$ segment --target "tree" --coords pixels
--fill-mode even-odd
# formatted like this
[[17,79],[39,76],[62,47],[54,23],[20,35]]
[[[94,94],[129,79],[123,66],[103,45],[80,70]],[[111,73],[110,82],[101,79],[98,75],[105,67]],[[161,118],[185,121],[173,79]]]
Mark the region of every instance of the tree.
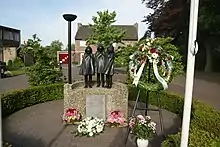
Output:
[[[148,24],[151,31],[154,31],[157,36],[170,36],[174,38],[175,43],[182,47],[185,51],[187,47],[188,37],[189,16],[190,4],[188,0],[181,0],[177,1],[175,0],[171,0],[165,3],[161,0],[145,0],[143,1],[148,8],[154,8],[154,13],[146,16],[144,21]],[[198,41],[201,53],[203,48],[206,49],[206,64],[205,71],[211,71],[212,61],[212,54],[213,50],[219,45],[218,41],[220,34],[219,28],[220,22],[220,16],[219,18],[220,13],[218,9],[220,5],[220,1],[214,0],[201,0],[199,9],[198,34]]]
[[29,77],[29,80],[30,84],[35,86],[38,85],[43,85],[56,83],[61,81],[62,72],[61,71],[58,67],[57,61],[54,55],[55,55],[56,51],[59,48],[55,48],[58,46],[52,46],[54,47],[48,46],[44,47],[40,44],[41,40],[35,35],[34,34],[33,39],[28,39],[27,43],[25,43],[23,52],[25,52],[31,54],[34,59],[34,65],[28,68],[27,73]]
[[135,50],[136,51],[137,49],[139,44],[137,43],[133,45],[129,45],[121,47],[121,49],[116,51],[115,56],[115,61],[116,65],[124,67],[128,67],[129,65],[129,60],[130,60],[129,56],[133,54]]
[[63,43],[58,40],[53,40],[55,41],[52,41],[50,45],[43,48],[47,51],[44,51],[48,53],[47,54],[51,56],[51,58],[55,59],[56,61],[57,59],[57,51],[61,51],[63,47]]
[[33,36],[32,34],[32,39],[28,39],[26,42],[25,41],[23,45],[22,43],[21,49],[19,53],[20,53],[20,56],[24,57],[25,54],[29,54],[32,58],[33,56],[33,59],[34,63],[35,63],[38,57],[37,52],[38,54],[38,50],[42,47],[40,43],[41,41],[37,36],[35,33]]
[[121,30],[112,25],[112,24],[116,22],[115,18],[116,16],[116,11],[110,12],[107,10],[102,12],[101,11],[97,12],[97,16],[93,16],[92,19],[94,24],[89,24],[89,26],[92,30],[93,32],[87,40],[90,44],[93,44],[102,43],[105,48],[107,48],[108,47],[110,43],[121,43],[122,38],[124,37],[125,31],[123,30]]
[[[75,44],[73,42],[71,45],[71,50],[74,51],[75,51]],[[68,50],[68,44],[65,49],[67,52]]]
[[199,13],[200,11],[199,20],[199,26],[198,39],[200,40],[200,44],[201,44],[205,47],[206,55],[206,62],[205,71],[209,72],[212,71],[213,67],[213,55],[216,54],[215,51],[215,49],[219,47],[220,32],[220,27],[219,29],[220,23],[220,13],[219,9],[220,5],[220,1],[216,0],[202,0],[200,6],[201,7]]
[[61,51],[63,47],[63,43],[62,42],[58,40],[55,40],[51,42],[50,46],[53,51],[58,52],[56,51]]

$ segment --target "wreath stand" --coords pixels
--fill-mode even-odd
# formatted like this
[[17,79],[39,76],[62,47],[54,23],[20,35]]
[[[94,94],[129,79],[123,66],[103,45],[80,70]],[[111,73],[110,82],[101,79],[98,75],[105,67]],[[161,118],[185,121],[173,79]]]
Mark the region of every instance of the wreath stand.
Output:
[[[132,115],[131,114],[132,118],[135,114],[136,110],[145,110],[145,116],[147,116],[148,112],[151,111],[156,111],[159,113],[159,117],[160,129],[162,136],[164,136],[164,134],[163,120],[162,116],[161,101],[159,97],[159,95],[157,92],[156,95],[157,103],[158,107],[157,109],[153,108],[149,108],[149,98],[150,90],[146,90],[146,99],[145,108],[140,108],[136,105],[138,105],[138,103],[140,96],[141,89],[139,89],[137,95],[135,103],[133,108]],[[151,62],[150,64],[148,60],[147,62],[147,66],[145,67],[148,67],[148,71],[147,69],[148,75],[148,81],[147,81],[149,84],[150,80],[150,76],[151,66]],[[131,129],[128,124],[127,129],[127,130],[125,138],[125,144],[126,146],[127,142]]]

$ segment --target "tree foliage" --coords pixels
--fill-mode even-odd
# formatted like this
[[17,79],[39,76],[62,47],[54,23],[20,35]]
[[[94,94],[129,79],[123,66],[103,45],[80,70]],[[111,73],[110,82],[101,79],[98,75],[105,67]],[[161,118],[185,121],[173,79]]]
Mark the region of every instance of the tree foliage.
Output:
[[41,47],[40,41],[41,43],[40,37],[39,39],[35,33],[30,40],[29,38],[25,43],[24,41],[24,45],[23,43],[21,48],[20,55],[21,56],[23,57],[25,54],[29,54],[32,58],[33,56],[33,61],[36,62],[36,60],[37,60],[39,56],[37,55],[38,53],[38,49],[42,48]]
[[129,45],[121,47],[121,49],[116,51],[115,58],[115,60],[114,60],[117,66],[118,65],[124,67],[128,67],[129,63],[129,56],[133,54],[134,52],[135,51],[136,51],[138,47],[138,43],[137,43],[133,45]]
[[[157,35],[162,36],[164,35],[167,36],[177,37],[178,35],[183,33],[187,33],[189,24],[190,0],[170,0],[166,2],[162,0],[143,0],[143,2],[148,8],[152,8],[155,12],[146,16],[144,22],[145,22],[151,26],[149,28],[153,31],[155,31]],[[198,23],[199,21],[198,29],[199,35],[203,34],[208,35],[215,35],[220,34],[220,27],[219,29],[220,21],[220,12],[218,9],[220,5],[220,1],[216,0],[200,0],[199,11],[199,16]]]
[[51,43],[51,46],[47,46],[45,47],[41,46],[41,40],[35,35],[34,34],[32,39],[28,39],[27,43],[24,45],[23,50],[24,54],[25,52],[31,54],[34,59],[35,64],[32,66],[28,68],[27,73],[29,77],[29,81],[31,85],[41,85],[52,84],[61,81],[61,77],[62,73],[60,69],[59,70],[56,57],[57,50],[60,50],[61,45],[62,45],[59,41],[55,41]]
[[50,47],[53,52],[61,51],[63,47],[63,43],[62,42],[58,40],[55,40],[51,42]]
[[86,40],[91,44],[96,44],[100,42],[102,43],[105,48],[111,43],[121,43],[121,41],[125,33],[125,30],[123,30],[119,29],[112,25],[116,22],[116,11],[110,12],[107,10],[106,10],[102,12],[101,11],[97,12],[97,16],[92,16],[93,24],[89,24],[89,26],[92,30],[92,34],[90,34],[90,37]]
[[[161,0],[143,0],[143,2],[148,8],[152,8],[155,12],[146,16],[144,21],[149,25],[149,29],[154,32],[156,36],[169,36],[173,38],[173,42],[177,45],[181,47],[184,52],[186,53],[187,46],[188,40],[189,16],[190,8],[190,0],[171,0],[164,2]],[[208,57],[212,54],[207,55],[207,51],[212,50],[219,46],[218,40],[220,39],[220,27],[219,29],[220,21],[220,12],[218,9],[220,6],[220,1],[216,0],[200,0],[199,10],[198,23],[198,35],[197,40],[199,44],[200,52],[205,52],[206,56],[206,65],[212,57]],[[204,48],[206,51],[203,51]],[[213,55],[213,51],[212,52]]]
[[189,4],[188,4],[187,0],[177,0],[179,1],[171,0],[165,2],[162,0],[143,0],[143,3],[145,3],[146,7],[151,8],[155,11],[144,18],[146,19],[142,20],[147,23],[149,25],[149,29],[154,32],[156,36],[166,36],[175,37],[179,35],[180,35],[184,28],[187,28],[188,25],[187,24],[188,19],[187,19],[189,14],[188,9]]
[[[73,42],[71,45],[71,50],[74,51],[75,51],[75,44]],[[68,43],[65,49],[67,52],[68,50]]]

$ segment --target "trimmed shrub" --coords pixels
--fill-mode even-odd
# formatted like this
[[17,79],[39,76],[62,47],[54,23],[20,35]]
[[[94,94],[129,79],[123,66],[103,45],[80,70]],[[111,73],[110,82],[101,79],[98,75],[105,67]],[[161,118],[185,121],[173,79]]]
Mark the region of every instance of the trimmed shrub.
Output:
[[[203,137],[200,134],[204,133],[206,137],[207,144],[211,143],[207,140],[212,140],[216,137],[220,138],[220,112],[198,101],[194,100],[193,99],[191,119],[191,123],[190,126],[195,130],[190,130],[191,142],[190,146],[195,147],[193,146],[198,146],[198,140],[200,140],[200,138],[203,143],[206,143],[202,141]],[[158,106],[156,97],[160,97],[161,101],[161,107],[172,112],[176,114],[182,118],[183,112],[184,102],[184,98],[180,96],[171,93],[163,92],[150,92],[149,95],[149,102],[150,104]],[[177,135],[172,135],[168,137],[168,141],[165,140],[165,144],[166,142],[170,142],[169,140],[173,141],[175,143],[168,147],[179,147],[179,145],[174,145],[180,143],[180,137],[178,139]],[[129,99],[131,100],[135,100],[138,92],[137,88],[131,87],[129,87]],[[138,99],[142,102],[146,102],[146,93],[143,89],[140,94],[140,99]],[[195,138],[198,136],[197,140]],[[180,136],[180,132],[179,135]]]
[[[218,147],[216,143],[217,142],[220,140],[214,135],[206,131],[199,129],[195,127],[191,127],[190,130],[189,138],[188,147]],[[162,142],[162,147],[180,147],[181,132],[180,134],[180,132],[177,134],[173,135],[169,135],[163,143]]]
[[51,84],[53,85],[48,85],[32,87],[22,90],[11,91],[11,92],[5,94],[1,94],[2,112],[2,116],[5,117],[19,110],[36,104],[41,103],[48,101],[62,99],[63,97],[63,84]]
[[220,138],[220,112],[204,104],[197,101],[195,101],[194,104],[195,113],[191,123],[196,126],[204,130],[212,133]]
[[[160,97],[161,103],[161,107],[176,114],[181,117],[183,113],[183,109],[184,103],[183,98],[178,95],[173,94],[164,92],[149,92],[149,103],[156,106],[158,105],[156,97]],[[137,88],[129,87],[129,99],[131,100],[135,100],[138,92],[138,90]],[[141,90],[139,101],[142,102],[146,102],[146,92],[143,90]]]

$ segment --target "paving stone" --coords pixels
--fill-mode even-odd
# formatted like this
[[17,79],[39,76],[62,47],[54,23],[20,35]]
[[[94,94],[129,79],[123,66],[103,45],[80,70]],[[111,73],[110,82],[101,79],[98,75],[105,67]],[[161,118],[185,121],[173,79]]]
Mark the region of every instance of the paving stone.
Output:
[[[126,129],[124,128],[107,128],[103,134],[94,138],[81,137],[75,137],[70,133],[76,130],[76,126],[68,125],[64,125],[61,121],[61,117],[63,110],[63,100],[58,100],[56,101],[48,102],[23,109],[13,114],[7,118],[3,120],[3,139],[16,147],[122,147],[125,145],[123,143],[125,135]],[[163,110],[164,129],[166,133],[173,133],[177,132],[180,126],[181,122],[180,118],[174,114],[165,110]],[[151,146],[155,147],[159,147],[161,141],[159,125],[157,127],[158,137],[151,141]],[[149,112],[149,114],[152,118],[157,124],[159,123],[158,115],[157,112]],[[127,147],[135,147],[135,142],[130,136],[127,143]],[[134,103],[129,101],[129,113],[131,113],[131,110]],[[144,112],[138,111],[136,114]]]

